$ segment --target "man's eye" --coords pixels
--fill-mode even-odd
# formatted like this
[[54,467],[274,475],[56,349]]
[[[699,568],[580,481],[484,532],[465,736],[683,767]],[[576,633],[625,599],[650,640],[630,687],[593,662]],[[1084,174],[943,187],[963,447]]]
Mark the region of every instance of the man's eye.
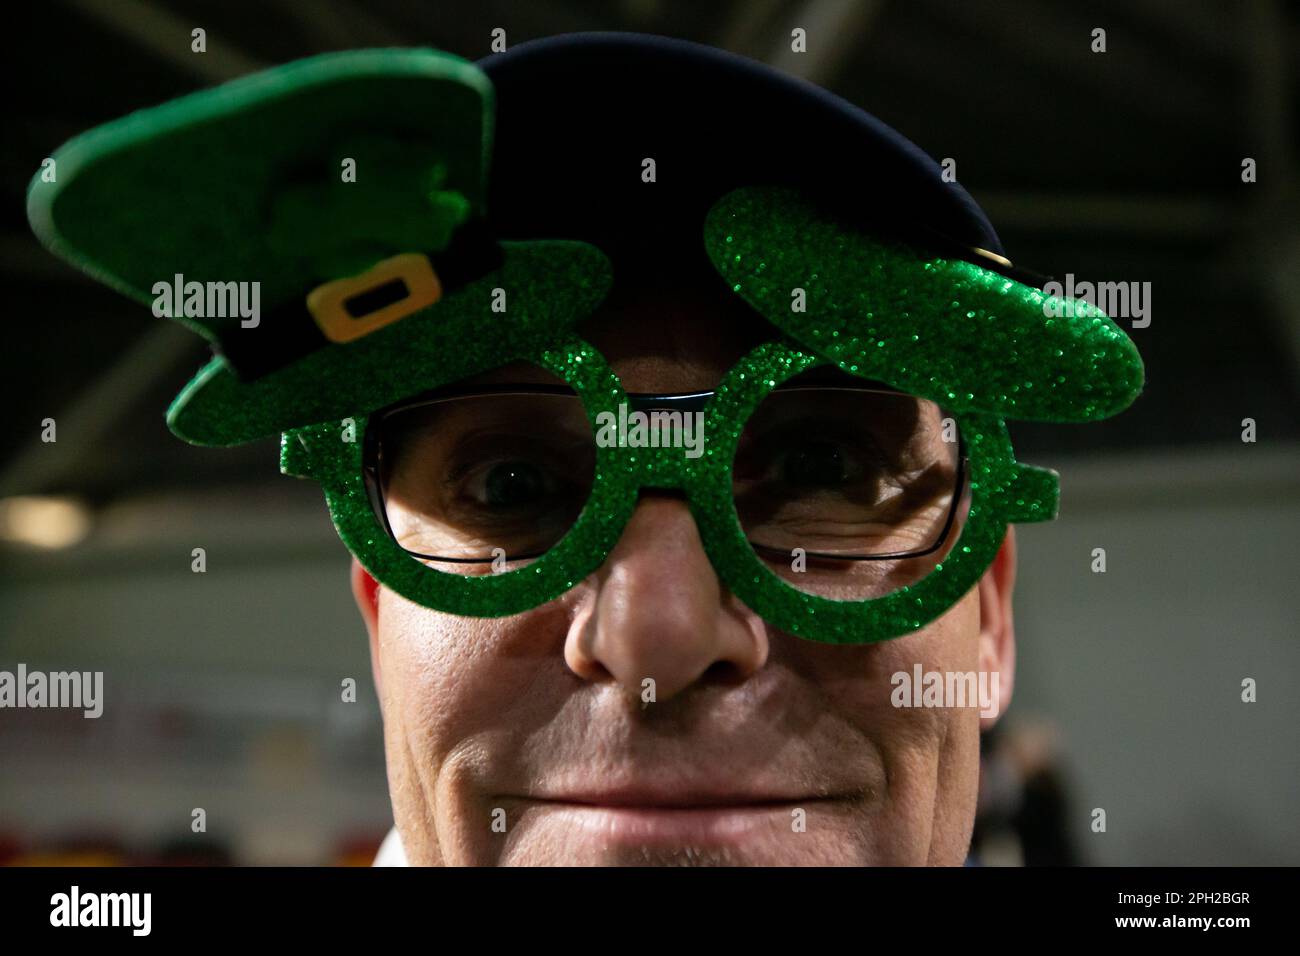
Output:
[[535,463],[523,460],[497,462],[475,470],[467,479],[464,489],[465,495],[478,504],[500,509],[519,508],[535,504],[543,499],[554,490],[554,483],[544,471]]
[[760,443],[760,447],[753,448],[737,462],[736,477],[739,481],[756,480],[773,489],[782,488],[788,493],[840,492],[844,494],[859,493],[869,487],[873,488],[889,474],[875,448],[860,441],[845,441],[833,436],[809,436]]
[[785,454],[779,466],[780,477],[787,484],[793,486],[835,486],[843,483],[847,476],[847,462],[841,448],[835,443],[828,441],[808,441],[792,449]]

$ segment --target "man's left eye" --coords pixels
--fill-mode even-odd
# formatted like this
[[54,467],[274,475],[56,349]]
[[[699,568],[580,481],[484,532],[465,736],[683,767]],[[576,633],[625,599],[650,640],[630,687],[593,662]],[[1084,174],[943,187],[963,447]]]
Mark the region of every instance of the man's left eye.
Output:
[[847,476],[848,464],[843,450],[835,443],[823,440],[807,442],[785,454],[781,463],[781,477],[788,485],[807,486],[839,485]]

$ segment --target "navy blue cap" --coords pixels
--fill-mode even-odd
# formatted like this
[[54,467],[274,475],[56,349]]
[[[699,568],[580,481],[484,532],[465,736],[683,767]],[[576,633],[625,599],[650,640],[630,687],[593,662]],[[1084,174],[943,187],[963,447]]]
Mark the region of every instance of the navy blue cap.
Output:
[[[892,224],[885,229],[907,234],[919,228],[957,246],[1003,254],[1001,243],[984,213],[960,184],[943,181],[939,164],[906,138],[870,114],[826,90],[739,55],[687,41],[633,33],[575,33],[526,42],[477,62],[494,84],[497,116],[488,195],[489,218],[502,238],[577,238],[598,244],[613,256],[617,275],[640,265],[653,272],[669,260],[703,262],[702,223],[709,206],[727,191],[745,185],[793,185],[845,217]],[[642,162],[654,158],[656,182],[642,182]]]

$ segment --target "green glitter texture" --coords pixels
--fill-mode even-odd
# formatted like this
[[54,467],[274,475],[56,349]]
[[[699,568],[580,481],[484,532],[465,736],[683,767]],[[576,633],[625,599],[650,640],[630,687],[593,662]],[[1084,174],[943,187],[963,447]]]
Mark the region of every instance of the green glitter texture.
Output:
[[[791,189],[748,186],[728,194],[710,210],[705,223],[705,245],[717,270],[748,303],[791,337],[851,373],[880,380],[959,412],[975,411],[1024,420],[1078,422],[1107,418],[1132,404],[1143,384],[1143,364],[1131,339],[1102,311],[1081,300],[1061,300],[967,261],[929,257],[901,243],[885,242],[826,216]],[[792,289],[806,290],[806,312],[792,310]],[[1062,317],[1045,315],[1045,305],[1059,307]]]

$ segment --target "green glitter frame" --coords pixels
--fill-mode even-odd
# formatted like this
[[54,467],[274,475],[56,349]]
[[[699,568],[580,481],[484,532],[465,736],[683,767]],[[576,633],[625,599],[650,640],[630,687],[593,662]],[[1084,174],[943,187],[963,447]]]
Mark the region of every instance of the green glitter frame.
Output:
[[[552,549],[529,565],[486,575],[464,575],[436,570],[408,555],[385,531],[374,512],[362,475],[363,442],[343,440],[341,424],[334,422],[292,430],[282,438],[282,472],[321,481],[337,533],[366,570],[386,586],[417,604],[464,616],[497,617],[523,612],[560,596],[597,569],[616,544],[635,507],[640,487],[677,488],[685,492],[707,555],[725,585],[770,624],[806,639],[839,644],[871,643],[911,633],[943,613],[975,584],[996,554],[1009,522],[1048,520],[1056,515],[1057,486],[1054,472],[1015,463],[1003,420],[973,413],[958,419],[970,460],[970,508],[953,552],[920,582],[875,599],[843,602],[802,592],[785,582],[757,555],[744,536],[733,504],[731,471],[739,435],[749,415],[778,384],[801,372],[831,363],[786,339],[759,345],[728,372],[704,410],[705,454],[691,460],[678,448],[597,447],[596,474],[589,499],[572,528]],[[615,412],[628,399],[616,375],[596,348],[576,337],[537,353],[513,355],[503,361],[530,360],[558,375],[578,394],[594,430],[600,412]]]

